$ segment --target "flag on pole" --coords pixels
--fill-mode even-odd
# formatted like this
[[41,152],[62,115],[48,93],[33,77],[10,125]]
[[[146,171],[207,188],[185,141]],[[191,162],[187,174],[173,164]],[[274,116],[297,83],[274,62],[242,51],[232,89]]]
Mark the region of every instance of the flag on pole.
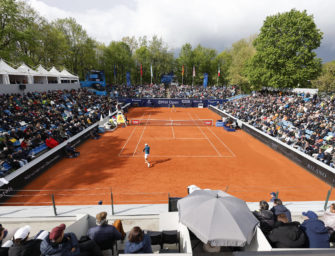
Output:
[[142,78],[143,75],[142,64],[140,64],[140,75]]
[[218,77],[220,77],[220,66],[218,69]]
[[195,71],[195,66],[193,66],[193,76],[194,78],[196,74]]
[[152,64],[150,67],[151,77],[153,77],[153,75]]
[[184,65],[182,65],[182,77],[184,74]]

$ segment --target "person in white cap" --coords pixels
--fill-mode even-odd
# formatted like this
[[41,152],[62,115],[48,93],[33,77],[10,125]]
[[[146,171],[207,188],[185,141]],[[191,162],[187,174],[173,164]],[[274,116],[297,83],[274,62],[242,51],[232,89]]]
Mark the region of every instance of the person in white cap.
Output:
[[18,255],[23,256],[37,256],[41,255],[40,249],[40,245],[42,240],[38,239],[36,239],[28,240],[31,229],[32,228],[28,225],[25,226],[20,228],[15,232],[13,239],[13,243],[14,241],[13,247],[10,247],[8,253],[9,256],[14,256]]
[[145,149],[144,147],[143,152],[145,153],[144,156],[146,165],[147,163],[148,168],[151,166],[149,160],[148,162],[148,158],[150,153],[150,148],[148,144],[146,142],[145,145]]

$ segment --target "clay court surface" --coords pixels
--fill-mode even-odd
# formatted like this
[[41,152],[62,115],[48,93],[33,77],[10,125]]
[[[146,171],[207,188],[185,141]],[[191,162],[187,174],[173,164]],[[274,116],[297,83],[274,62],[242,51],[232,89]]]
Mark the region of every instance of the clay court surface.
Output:
[[[269,193],[273,191],[279,191],[279,197],[285,201],[320,201],[325,200],[329,186],[280,154],[271,149],[243,131],[227,132],[223,128],[212,126],[147,126],[130,126],[106,133],[98,140],[89,140],[79,147],[81,154],[79,158],[62,160],[26,186],[24,190],[41,190],[20,192],[10,202],[24,202],[28,204],[50,204],[50,194],[54,192],[56,204],[96,204],[101,199],[105,205],[110,203],[110,192],[112,188],[115,204],[126,204],[167,203],[168,195],[180,197],[187,195],[187,186],[193,184],[203,188],[217,189],[224,190],[233,195],[250,202],[269,199]],[[132,108],[127,115],[128,119],[144,119],[185,120],[210,119],[214,121],[221,118],[208,109],[177,108],[174,113],[168,108]],[[153,165],[150,169],[144,163],[143,143],[148,143],[151,148],[150,160]]]

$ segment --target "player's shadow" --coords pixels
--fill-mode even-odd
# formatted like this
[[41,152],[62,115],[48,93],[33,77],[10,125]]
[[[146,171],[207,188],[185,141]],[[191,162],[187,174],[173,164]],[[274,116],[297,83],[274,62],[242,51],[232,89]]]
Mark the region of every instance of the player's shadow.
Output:
[[171,160],[171,158],[167,158],[165,159],[157,160],[152,162],[152,166],[156,166],[155,165],[163,163]]

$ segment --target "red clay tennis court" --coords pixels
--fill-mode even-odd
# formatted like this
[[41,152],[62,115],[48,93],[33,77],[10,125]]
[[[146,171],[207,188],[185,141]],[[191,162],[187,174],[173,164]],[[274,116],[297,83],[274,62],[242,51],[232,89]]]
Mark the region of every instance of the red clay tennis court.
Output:
[[[187,196],[187,186],[193,184],[203,188],[217,189],[224,190],[233,195],[250,202],[269,199],[269,192],[278,191],[281,199],[285,201],[321,201],[325,199],[330,186],[323,182],[280,154],[271,149],[243,131],[229,132],[220,127],[208,126],[208,122],[203,120],[214,120],[221,119],[218,115],[207,109],[183,108],[170,109],[166,108],[132,108],[127,115],[128,119],[140,121],[143,125],[134,125],[118,129],[113,132],[107,132],[98,140],[89,140],[79,147],[81,154],[79,158],[62,160],[26,186],[24,190],[11,199],[10,203],[18,202],[28,204],[50,204],[50,193],[55,195],[56,204],[96,204],[100,199],[105,203],[111,203],[110,191],[113,190],[114,204],[124,204],[167,203],[168,195],[175,196]],[[150,168],[145,165],[143,149],[146,142],[150,145],[151,149],[149,161],[154,165]],[[183,120],[189,125],[183,126],[179,120]],[[155,119],[164,121],[151,121]],[[157,126],[157,122],[162,125]]]

